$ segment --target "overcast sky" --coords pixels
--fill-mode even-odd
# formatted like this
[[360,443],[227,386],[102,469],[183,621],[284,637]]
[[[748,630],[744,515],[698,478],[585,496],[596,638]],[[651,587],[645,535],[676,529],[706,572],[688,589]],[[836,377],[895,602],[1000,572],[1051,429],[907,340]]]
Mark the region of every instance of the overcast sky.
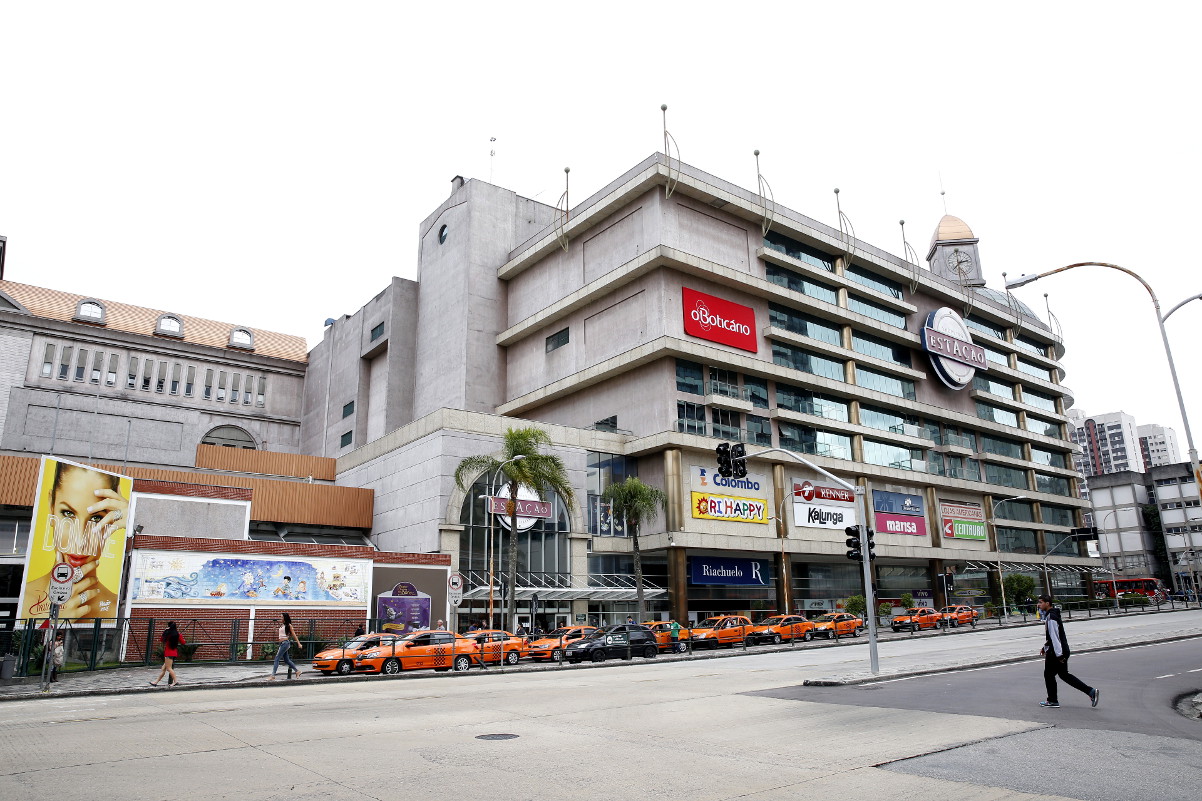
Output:
[[[900,218],[921,259],[944,207],[973,227],[989,283],[1080,261],[1109,261],[1135,269],[1151,283],[1167,308],[1202,290],[1193,236],[1199,216],[1197,9],[1184,3],[522,3],[1,3],[0,8],[0,234],[8,237],[7,279],[320,339],[324,319],[356,311],[395,276],[415,278],[418,224],[449,194],[453,175],[487,180],[553,205],[563,190],[563,167],[571,166],[572,197],[580,201],[661,147],[661,102],[684,162],[754,190],[756,147],[778,203],[835,225],[834,187],[861,240],[901,254]],[[1045,292],[1067,340],[1066,381],[1087,413],[1126,410],[1141,422],[1173,425],[1185,441],[1150,301],[1134,280],[1102,268],[1080,268],[1016,291],[1021,299],[1042,312]],[[1202,301],[1184,306],[1168,323],[1189,410],[1202,428],[1202,380],[1191,338],[1202,326]]]

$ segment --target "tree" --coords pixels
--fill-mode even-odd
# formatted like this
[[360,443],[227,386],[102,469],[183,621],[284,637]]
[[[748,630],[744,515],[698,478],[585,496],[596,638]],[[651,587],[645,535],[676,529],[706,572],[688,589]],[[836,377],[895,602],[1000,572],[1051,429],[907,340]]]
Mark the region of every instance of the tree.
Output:
[[866,617],[866,598],[862,595],[852,595],[843,601],[843,611],[858,617]]
[[575,496],[563,462],[559,457],[541,452],[539,448],[552,445],[550,436],[543,430],[534,427],[506,429],[499,456],[478,455],[465,458],[461,461],[454,474],[457,487],[466,491],[470,485],[469,481],[481,475],[490,478],[499,471],[509,492],[507,510],[510,522],[508,581],[507,628],[516,621],[517,569],[517,509],[515,503],[520,487],[535,492],[541,501],[546,501],[548,489],[559,496],[570,510],[575,506]]
[[645,612],[645,605],[641,557],[639,542],[639,531],[642,524],[654,518],[659,510],[666,510],[667,497],[665,493],[657,488],[643,483],[636,477],[629,477],[622,482],[612,484],[604,490],[601,498],[611,506],[611,514],[616,518],[624,521],[631,540],[635,573],[637,608],[637,622],[641,623]]
[[1011,573],[1005,577],[1003,582],[1007,599],[1013,604],[1021,604],[1033,602],[1036,582],[1032,577],[1019,573]]

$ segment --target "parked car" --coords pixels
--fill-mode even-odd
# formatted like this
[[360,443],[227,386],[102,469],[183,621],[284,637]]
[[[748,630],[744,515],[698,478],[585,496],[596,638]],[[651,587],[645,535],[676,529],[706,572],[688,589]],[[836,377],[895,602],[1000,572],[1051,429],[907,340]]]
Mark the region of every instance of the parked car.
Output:
[[966,625],[975,626],[975,622],[979,615],[972,607],[961,605],[944,607],[940,612],[942,619],[941,624],[954,628],[960,625]]
[[481,660],[487,663],[492,662],[516,665],[527,648],[526,639],[502,630],[478,630],[462,636],[467,639],[475,641],[479,648]]
[[385,674],[397,674],[403,670],[424,669],[466,671],[479,659],[479,647],[476,642],[444,630],[421,630],[399,637],[382,637],[379,646],[358,652],[354,661],[354,672],[377,672]]
[[862,618],[846,613],[829,613],[821,616],[813,621],[814,625],[813,636],[821,636],[829,639],[835,636],[844,636],[849,635],[857,638],[863,630],[864,622]]
[[750,644],[756,644],[767,643],[778,644],[785,640],[793,641],[799,638],[808,641],[812,639],[815,627],[814,623],[799,615],[775,615],[762,620],[749,631],[747,638]]
[[941,625],[943,619],[941,613],[932,608],[922,607],[910,607],[904,614],[893,616],[891,623],[891,629],[896,632],[906,629],[916,632],[924,628],[935,628]]
[[[656,621],[646,624],[652,631],[655,635],[660,650],[671,650],[673,646],[672,631],[672,621]],[[682,626],[679,628],[677,644],[684,645],[689,639],[691,632],[689,628]]]
[[535,660],[548,660],[559,663],[563,658],[564,649],[569,645],[597,630],[594,626],[573,626],[559,628],[530,642],[526,648],[525,656]]
[[366,650],[379,647],[383,639],[387,639],[389,646],[396,639],[397,635],[390,633],[373,632],[350,639],[342,646],[324,649],[315,655],[312,661],[312,668],[326,675],[334,674],[345,675],[355,672],[355,657]]
[[585,638],[576,641],[564,649],[564,659],[570,663],[574,664],[587,660],[599,662],[609,658],[625,658],[636,656],[651,659],[658,655],[659,650],[655,635],[648,627],[640,624],[617,624],[598,629]]
[[694,625],[691,629],[690,640],[694,647],[709,647],[716,648],[722,645],[732,647],[738,644],[743,644],[753,625],[749,618],[742,616],[727,615],[708,618]]

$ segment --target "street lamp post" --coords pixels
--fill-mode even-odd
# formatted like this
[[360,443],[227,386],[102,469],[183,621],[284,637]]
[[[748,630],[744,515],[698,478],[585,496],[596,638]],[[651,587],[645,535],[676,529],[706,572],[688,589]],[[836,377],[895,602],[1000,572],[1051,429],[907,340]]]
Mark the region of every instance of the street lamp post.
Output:
[[996,521],[997,508],[1000,504],[1012,501],[1025,499],[1029,497],[1025,495],[1021,495],[999,500],[992,503],[992,508],[990,518],[990,522],[993,527],[995,540],[995,546],[998,552],[998,562],[999,584],[1001,593],[1002,607],[1002,614],[1003,618],[1008,617],[1008,611],[1006,605],[1006,600],[1004,582],[1004,576],[1002,570],[1001,548],[998,542],[998,527]]
[[[496,549],[493,539],[493,521],[495,514],[489,514],[489,532],[487,541],[489,589],[488,598],[489,627],[495,625],[494,614],[494,564]],[[489,483],[489,502],[491,506],[491,498],[496,495],[496,481],[504,466],[510,463],[526,459],[525,455],[518,455],[501,463]],[[516,588],[510,587],[509,592],[515,592]],[[517,498],[511,498],[510,502],[515,502]],[[516,536],[516,532],[511,532],[511,536]]]
[[784,505],[795,497],[797,493],[789,492],[778,506],[778,515],[774,518],[780,525],[781,562],[779,579],[782,584],[784,609],[780,610],[783,615],[791,614],[791,589],[785,575],[785,541],[788,535],[788,521],[783,514]]

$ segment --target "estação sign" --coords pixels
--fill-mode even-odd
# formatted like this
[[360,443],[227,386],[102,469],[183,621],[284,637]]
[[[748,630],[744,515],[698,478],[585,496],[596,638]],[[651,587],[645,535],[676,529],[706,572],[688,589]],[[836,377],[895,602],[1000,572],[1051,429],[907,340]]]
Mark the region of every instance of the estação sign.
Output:
[[699,519],[747,522],[767,524],[766,504],[763,500],[726,496],[692,491],[692,517]]
[[754,312],[752,308],[683,287],[682,297],[685,334],[756,353],[758,349]]
[[929,313],[921,335],[922,346],[930,357],[933,368],[941,381],[951,389],[962,390],[971,383],[977,369],[987,370],[987,361],[984,348],[973,343],[971,333],[960,315],[951,308],[943,307]]
[[768,583],[769,574],[766,562],[749,559],[704,556],[690,558],[691,584],[730,585],[751,585],[762,586]]

